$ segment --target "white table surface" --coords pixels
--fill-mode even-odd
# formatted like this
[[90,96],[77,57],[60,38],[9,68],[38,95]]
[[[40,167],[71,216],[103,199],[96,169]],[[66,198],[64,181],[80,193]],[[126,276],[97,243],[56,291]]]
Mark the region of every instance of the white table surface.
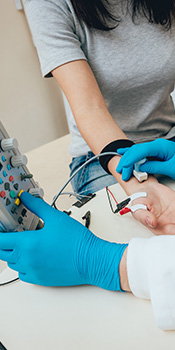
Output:
[[[149,349],[174,350],[175,344],[175,331],[164,332],[158,329],[155,323],[151,302],[134,297],[131,293],[124,293],[107,291],[93,286],[61,287],[48,288],[27,284],[20,281],[11,285],[0,288],[0,341],[6,346],[7,350],[46,350],[50,349],[73,350],[93,350],[140,349],[145,350]],[[144,237],[149,237],[153,234],[132,218],[131,213],[123,216],[113,214],[110,210],[105,191],[105,189],[97,193],[96,197],[80,209],[71,206],[72,216],[83,222],[81,218],[87,210],[91,210],[91,222],[90,229],[97,235],[110,241],[127,242],[133,237],[139,236]],[[57,160],[49,158],[49,166],[45,161],[45,168],[43,159],[47,158],[47,149],[50,155],[52,146],[59,145],[60,141],[43,146],[27,155],[34,174],[37,173],[37,180],[44,186],[46,199],[50,198],[51,194],[57,192],[62,184],[54,181],[49,182],[50,174],[50,166],[54,167],[54,173],[52,177],[58,178],[62,168],[61,163],[64,159]],[[0,282],[16,277],[16,273],[7,268],[0,275]],[[118,200],[125,198],[125,194],[118,184],[110,187]],[[70,201],[67,197],[67,207]],[[67,181],[67,174],[63,180]],[[60,200],[60,205],[65,204]],[[39,157],[36,163],[36,156]]]

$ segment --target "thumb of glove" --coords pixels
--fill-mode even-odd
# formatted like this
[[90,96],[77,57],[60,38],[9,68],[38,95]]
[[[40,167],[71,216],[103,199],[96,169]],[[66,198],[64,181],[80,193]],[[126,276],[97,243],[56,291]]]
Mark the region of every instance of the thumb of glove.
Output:
[[[40,218],[44,221],[46,220],[51,213],[53,209],[50,205],[46,203],[43,199],[34,197],[30,193],[26,192],[22,192],[21,196],[20,197],[21,202],[23,203],[25,207]],[[58,212],[59,214],[59,211]]]

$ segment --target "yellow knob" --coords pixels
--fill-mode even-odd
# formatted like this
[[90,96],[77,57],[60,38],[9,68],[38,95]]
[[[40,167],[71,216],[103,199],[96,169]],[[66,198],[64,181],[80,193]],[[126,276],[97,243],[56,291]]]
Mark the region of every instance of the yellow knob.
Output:
[[20,197],[23,191],[24,190],[21,190],[18,195],[18,197]]
[[18,197],[15,201],[15,203],[18,207],[20,204],[20,199]]

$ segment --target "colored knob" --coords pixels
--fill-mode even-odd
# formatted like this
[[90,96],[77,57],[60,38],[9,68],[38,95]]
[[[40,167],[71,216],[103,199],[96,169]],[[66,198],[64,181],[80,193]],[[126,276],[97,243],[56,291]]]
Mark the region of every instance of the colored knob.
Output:
[[6,194],[6,192],[5,191],[1,191],[0,194],[1,198],[4,198]]
[[18,207],[14,206],[11,208],[11,213],[14,214],[16,212],[17,208]]
[[4,185],[4,189],[7,190],[11,189],[10,188],[10,186],[8,182],[7,181]]
[[42,188],[31,188],[29,191],[29,193],[33,195],[35,197],[41,197],[41,199],[44,195],[44,192]]
[[10,182],[12,182],[14,178],[12,177],[14,176],[10,176],[9,179]]
[[6,206],[10,205],[11,203],[11,202],[8,197],[6,200]]
[[18,190],[19,186],[18,183],[16,183],[12,186],[17,190]]
[[27,211],[25,208],[21,211],[21,215],[24,217],[26,215]]
[[21,181],[32,178],[34,176],[31,174],[21,174]]
[[19,198],[18,197],[15,201],[15,205],[18,206],[19,206],[21,202]]
[[27,164],[27,157],[24,155],[15,155],[11,157],[10,160],[12,166],[14,167],[18,167],[23,166]]
[[23,220],[22,217],[19,217],[18,219],[18,223],[21,224],[22,224]]
[[7,151],[15,149],[18,147],[18,143],[16,139],[14,138],[6,138],[8,139],[3,139],[1,142],[1,148],[3,151]]
[[5,156],[3,155],[1,158],[4,163],[6,160]]
[[16,196],[16,194],[12,189],[9,194],[10,194],[10,197],[14,199]]

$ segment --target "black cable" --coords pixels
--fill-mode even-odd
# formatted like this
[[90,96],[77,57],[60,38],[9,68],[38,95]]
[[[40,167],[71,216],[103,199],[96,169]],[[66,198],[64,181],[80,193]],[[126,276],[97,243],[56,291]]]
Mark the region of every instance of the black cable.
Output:
[[15,282],[20,279],[18,278],[16,278],[14,279],[0,284],[0,286],[4,286]]
[[60,190],[54,197],[52,202],[51,205],[53,207],[56,201],[68,184],[79,171],[85,166],[96,159],[103,156],[108,155],[113,155],[117,156],[117,155],[121,157],[121,155],[116,152],[104,152],[106,153],[101,153],[97,155],[96,155],[89,159],[78,168],[69,178]]
[[5,348],[5,347],[2,343],[1,341],[0,343],[0,350],[7,350],[7,348]]
[[108,187],[109,186],[105,187],[108,199],[110,206],[112,212],[115,213],[114,209],[113,209],[110,197],[108,191]]

